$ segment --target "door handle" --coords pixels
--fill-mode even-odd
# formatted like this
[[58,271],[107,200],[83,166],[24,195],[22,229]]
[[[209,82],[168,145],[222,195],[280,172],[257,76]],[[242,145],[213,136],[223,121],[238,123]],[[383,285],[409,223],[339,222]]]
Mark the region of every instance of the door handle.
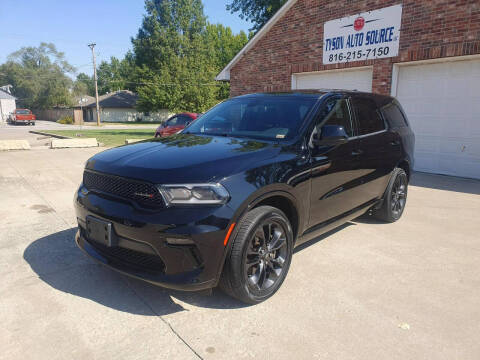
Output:
[[355,156],[359,156],[359,155],[363,154],[363,150],[357,149],[358,150],[353,150],[351,154],[351,155]]
[[395,146],[396,146],[400,145],[400,141],[398,140],[397,140],[390,142],[390,145]]

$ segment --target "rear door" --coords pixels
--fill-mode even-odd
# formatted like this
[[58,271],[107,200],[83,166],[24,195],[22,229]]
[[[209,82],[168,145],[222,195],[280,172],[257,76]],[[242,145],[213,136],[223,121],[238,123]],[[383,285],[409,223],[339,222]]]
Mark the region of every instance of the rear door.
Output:
[[399,157],[400,149],[400,143],[394,133],[389,130],[385,121],[375,101],[372,97],[365,95],[357,95],[352,98],[352,105],[354,110],[358,131],[358,137],[360,140],[360,154],[359,158],[360,164],[363,174],[361,181],[361,190],[359,193],[359,199],[364,203],[382,196],[388,183],[390,174],[396,165]]
[[337,146],[313,146],[311,139],[309,143],[311,156],[312,170],[310,217],[309,225],[314,226],[345,213],[359,205],[359,186],[363,173],[359,163],[360,147],[360,140],[356,135],[353,119],[348,98],[344,96],[337,96],[326,100],[319,112],[313,133],[321,131],[323,125],[338,125],[343,126],[349,138],[348,142]]

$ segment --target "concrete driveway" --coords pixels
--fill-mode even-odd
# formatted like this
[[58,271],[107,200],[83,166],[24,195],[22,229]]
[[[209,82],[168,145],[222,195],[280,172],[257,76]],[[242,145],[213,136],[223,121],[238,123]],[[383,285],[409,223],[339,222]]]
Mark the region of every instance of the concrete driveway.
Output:
[[74,246],[75,220],[72,208],[73,193],[80,181],[84,161],[100,149],[67,149],[0,153],[0,358],[5,359],[229,359],[250,358],[273,359],[447,359],[478,360],[480,356],[480,182],[433,175],[415,174],[410,189],[406,213],[398,223],[386,225],[367,219],[358,220],[297,249],[288,277],[279,292],[268,301],[256,306],[245,306],[217,291],[210,295],[173,292],[136,281],[115,273],[93,262]]

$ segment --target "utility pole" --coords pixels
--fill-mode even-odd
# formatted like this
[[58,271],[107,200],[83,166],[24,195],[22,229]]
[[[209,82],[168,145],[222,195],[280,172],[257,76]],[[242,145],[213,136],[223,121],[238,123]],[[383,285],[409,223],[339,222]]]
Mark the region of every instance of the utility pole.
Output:
[[98,88],[97,79],[96,64],[96,60],[94,48],[97,45],[94,43],[92,43],[88,45],[92,51],[93,64],[94,72],[95,89],[96,101],[97,121],[97,126],[100,126],[100,112],[99,105]]

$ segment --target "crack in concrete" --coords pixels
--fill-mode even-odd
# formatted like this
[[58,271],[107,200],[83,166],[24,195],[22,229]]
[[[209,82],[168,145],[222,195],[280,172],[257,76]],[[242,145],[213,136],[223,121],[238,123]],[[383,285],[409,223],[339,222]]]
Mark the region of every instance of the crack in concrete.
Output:
[[127,282],[126,280],[127,285],[140,300],[141,301],[149,308],[151,312],[157,316],[163,323],[169,327],[173,334],[187,346],[193,353],[196,357],[202,360],[204,359],[179,333],[173,328],[173,326],[158,313],[154,310],[152,306],[133,288],[127,280]]

